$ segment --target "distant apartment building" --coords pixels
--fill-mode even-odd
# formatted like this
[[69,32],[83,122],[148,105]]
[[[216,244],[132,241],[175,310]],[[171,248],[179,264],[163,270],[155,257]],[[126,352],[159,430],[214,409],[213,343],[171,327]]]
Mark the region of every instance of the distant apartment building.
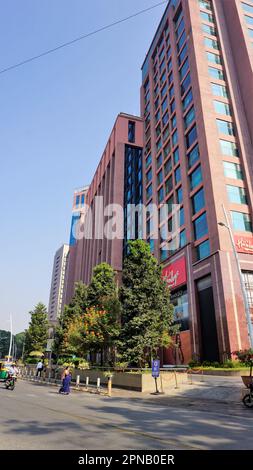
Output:
[[49,301],[48,312],[48,319],[51,324],[56,324],[60,317],[62,313],[64,306],[65,292],[66,282],[66,270],[68,261],[69,249],[69,245],[65,244],[59,249],[58,249],[55,255],[54,260],[52,275],[50,295]]
[[[83,228],[90,226],[91,236],[75,240],[75,261],[68,277],[66,302],[68,303],[73,296],[75,282],[81,281],[88,285],[91,279],[93,268],[103,262],[109,263],[114,269],[120,279],[122,268],[123,252],[126,247],[126,241],[132,233],[132,224],[131,215],[126,213],[128,203],[137,204],[142,202],[142,157],[143,135],[143,126],[141,118],[120,112],[116,120],[106,146],[85,197],[85,202],[91,210],[91,218],[86,214],[83,221]],[[110,230],[105,228],[110,217],[103,212],[111,204],[116,204],[124,210],[121,229],[123,236],[110,237]],[[99,210],[95,211],[97,196],[103,199]],[[140,229],[137,221],[135,230],[137,236]]]
[[80,220],[85,207],[88,189],[88,185],[74,191],[72,210],[71,226],[70,231],[69,248],[69,252],[67,265],[66,280],[66,285],[64,299],[64,304],[69,304],[74,293],[75,275],[77,248],[76,228]]
[[[180,247],[175,251],[166,249],[163,238],[152,240],[152,215],[147,223],[148,238],[152,251],[163,267],[163,274],[170,285],[175,321],[180,325],[183,363],[194,357],[202,360],[217,361],[226,359],[231,352],[250,347],[242,291],[228,230],[218,224],[225,221],[222,204],[227,214],[232,228],[250,306],[253,310],[253,236],[252,232],[253,178],[253,0],[170,0],[151,44],[142,68],[141,113],[144,122],[143,195],[145,203],[167,204],[170,212],[173,203],[180,204]],[[169,352],[165,350],[162,358],[164,363],[174,362]],[[164,220],[160,220],[160,228],[165,224],[171,227],[171,214]]]

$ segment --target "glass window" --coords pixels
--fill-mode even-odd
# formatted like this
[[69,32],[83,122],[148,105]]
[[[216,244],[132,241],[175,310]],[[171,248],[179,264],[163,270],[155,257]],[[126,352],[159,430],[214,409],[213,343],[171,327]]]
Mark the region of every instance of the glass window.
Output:
[[158,202],[161,203],[163,201],[164,197],[164,188],[162,187],[158,192]]
[[200,7],[210,11],[212,10],[211,7],[209,0],[199,0],[199,5]]
[[171,114],[173,114],[173,111],[174,113],[176,107],[175,104],[175,100],[173,100],[170,106]]
[[200,156],[199,153],[199,148],[198,143],[191,151],[188,155],[188,167],[190,168],[198,161]]
[[210,52],[206,52],[208,62],[211,62],[217,64],[221,64],[221,59],[219,55],[217,54],[215,54]]
[[194,125],[194,127],[190,130],[186,136],[186,143],[187,149],[191,147],[191,146],[195,141],[197,138],[197,132],[196,125]]
[[146,168],[148,168],[152,162],[152,156],[153,155],[149,154],[146,159]]
[[178,60],[179,66],[182,64],[187,54],[188,50],[187,44],[186,43],[178,57]]
[[180,227],[184,225],[185,221],[184,212],[184,208],[182,207],[179,212],[179,217]]
[[195,214],[205,207],[205,203],[204,190],[202,187],[192,198],[192,202],[193,214]]
[[163,173],[162,169],[161,169],[158,174],[157,177],[157,184],[160,185],[162,183],[163,179]]
[[231,112],[230,107],[227,103],[225,103],[218,101],[214,101],[214,106],[216,113],[220,114],[229,115],[231,116]]
[[170,133],[170,130],[168,125],[167,128],[164,130],[163,135],[163,141],[165,142],[167,139]]
[[172,169],[172,162],[170,157],[169,160],[165,163],[164,167],[164,171],[166,176],[169,174]]
[[232,156],[238,157],[239,155],[238,149],[236,143],[220,139],[220,141],[221,151],[223,155]]
[[173,157],[174,165],[176,165],[179,160],[179,148],[177,148],[173,153]]
[[209,240],[207,240],[197,246],[196,248],[197,254],[197,259],[200,260],[204,258],[209,256],[210,254],[210,244]]
[[236,135],[235,134],[233,126],[233,124],[229,122],[223,120],[217,119],[216,119],[218,130],[220,133],[225,134],[232,136]]
[[223,163],[224,169],[224,173],[226,177],[233,179],[243,180],[243,177],[241,167],[240,165],[235,163],[229,162],[224,161]]
[[160,167],[162,163],[162,154],[160,154],[157,158],[156,163],[157,169],[160,168]]
[[202,24],[202,28],[203,32],[211,35],[216,36],[216,31],[215,27],[205,24]]
[[201,11],[200,14],[202,20],[209,22],[214,23],[214,19],[213,15]]
[[161,149],[162,145],[162,139],[160,138],[156,144],[156,148],[157,152]]
[[75,202],[76,206],[79,206],[80,202],[80,195],[77,195],[76,198],[76,204]]
[[175,171],[175,184],[177,185],[181,180],[181,172],[180,165]]
[[173,81],[173,73],[171,72],[168,79],[170,85]]
[[134,143],[135,141],[135,122],[131,121],[129,121],[128,124],[128,141]]
[[178,39],[180,35],[184,29],[184,22],[183,17],[180,23],[176,32],[176,36]]
[[151,181],[152,179],[152,167],[146,174],[146,181],[147,183]]
[[247,200],[245,188],[240,187],[231,185],[227,185],[227,189],[229,202],[234,203],[243,204],[247,204]]
[[242,3],[242,7],[245,11],[250,13],[253,14],[253,6],[247,4],[243,2]]
[[231,216],[232,220],[232,225],[234,230],[239,231],[247,231],[251,232],[252,231],[252,227],[250,218],[249,214],[244,213],[235,211],[230,211]]
[[150,184],[146,191],[146,196],[148,200],[152,195],[152,184]]
[[169,90],[169,95],[170,101],[174,96],[174,86],[172,86]]
[[228,96],[227,90],[225,86],[212,83],[212,89],[213,95],[217,96],[221,96],[227,98]]
[[181,88],[181,95],[185,95],[184,94],[187,90],[189,87],[191,83],[190,72],[185,78],[182,83]]
[[181,187],[177,189],[176,193],[177,203],[180,204],[182,203],[183,199],[183,194],[182,187]]
[[184,111],[185,111],[192,102],[193,100],[192,89],[190,89],[188,93],[187,93],[185,97],[182,101],[183,112]]
[[250,16],[245,15],[245,19],[247,24],[252,25],[253,25],[253,17],[248,17]]
[[85,196],[86,195],[82,194],[81,199],[81,206],[83,206],[85,201]]
[[252,38],[253,38],[253,29],[248,29],[249,36]]
[[208,69],[209,75],[214,78],[217,79],[224,80],[224,74],[222,70],[209,66]]
[[195,240],[198,240],[204,236],[208,234],[208,229],[206,213],[203,213],[201,216],[194,220],[196,221],[193,222],[194,228]]
[[189,69],[189,63],[188,56],[181,68],[179,73],[180,77],[180,79],[181,81]]
[[172,145],[175,146],[178,142],[178,134],[177,129],[172,136]]
[[168,144],[165,146],[164,151],[164,158],[166,158],[169,154],[171,150],[171,145],[169,141]]
[[180,248],[184,247],[185,246],[187,241],[186,238],[186,231],[184,228],[184,230],[180,232]]
[[165,95],[167,91],[167,82],[162,89],[161,92],[161,97],[163,98]]
[[166,97],[162,104],[162,113],[164,113],[168,106],[168,102],[167,97]]
[[219,45],[217,40],[205,37],[204,39],[204,43],[206,47],[211,48],[218,50],[219,50]]
[[168,178],[165,183],[165,190],[167,196],[172,190],[173,188],[173,181],[172,176]]
[[186,35],[185,31],[184,31],[179,40],[177,44],[177,51],[179,52],[184,43],[186,39]]
[[191,125],[195,118],[195,111],[193,106],[187,113],[184,118],[184,124],[186,130],[190,125]]
[[192,190],[199,185],[202,181],[202,172],[200,164],[191,174],[189,178],[190,178],[190,189]]
[[176,113],[171,120],[171,125],[172,131],[173,131],[177,124],[177,122]]
[[[165,126],[169,120],[169,115],[168,111],[163,115],[162,119],[162,123],[164,127]],[[166,139],[168,135],[165,137],[164,136],[164,140]]]

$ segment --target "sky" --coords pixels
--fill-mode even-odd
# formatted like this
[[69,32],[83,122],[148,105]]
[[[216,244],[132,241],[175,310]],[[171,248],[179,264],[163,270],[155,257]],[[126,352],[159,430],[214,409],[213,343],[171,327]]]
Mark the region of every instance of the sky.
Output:
[[[38,60],[0,75],[0,203],[1,219],[0,242],[0,329],[10,329],[9,316],[13,316],[13,331],[17,333],[27,328],[30,318],[29,313],[39,301],[48,305],[53,259],[56,250],[69,239],[72,200],[74,190],[90,182],[102,154],[117,114],[121,112],[139,114],[141,75],[141,66],[166,6],[162,5],[142,15]],[[1,1],[0,32],[0,70],[132,14],[156,4],[157,0],[23,0]]]

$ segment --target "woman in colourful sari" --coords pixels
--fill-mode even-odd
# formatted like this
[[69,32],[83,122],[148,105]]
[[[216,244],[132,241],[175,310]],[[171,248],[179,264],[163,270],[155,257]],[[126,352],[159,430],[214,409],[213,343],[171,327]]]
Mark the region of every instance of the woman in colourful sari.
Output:
[[62,375],[62,385],[59,391],[59,393],[66,395],[68,395],[70,392],[71,374],[69,370],[69,367],[66,367]]

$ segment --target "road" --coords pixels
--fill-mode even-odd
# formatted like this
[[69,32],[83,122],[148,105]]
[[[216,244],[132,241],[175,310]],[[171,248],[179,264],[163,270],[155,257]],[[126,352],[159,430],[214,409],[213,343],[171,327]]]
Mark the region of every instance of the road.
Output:
[[236,412],[230,407],[224,410],[223,406],[216,407],[209,404],[188,403],[183,399],[161,397],[161,401],[153,399],[128,398],[126,392],[121,396],[106,397],[82,392],[74,392],[68,396],[59,395],[55,387],[19,381],[15,390],[11,391],[5,390],[0,383],[0,402],[1,408],[0,431],[0,449],[73,449],[86,450],[103,449],[109,450],[116,449],[156,449],[184,450],[197,449],[253,449],[253,410],[248,410],[238,403]]

